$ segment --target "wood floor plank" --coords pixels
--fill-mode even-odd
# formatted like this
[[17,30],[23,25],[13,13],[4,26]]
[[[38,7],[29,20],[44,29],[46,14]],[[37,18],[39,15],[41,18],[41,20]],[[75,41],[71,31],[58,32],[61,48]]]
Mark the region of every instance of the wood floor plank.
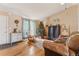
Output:
[[44,49],[43,48],[41,49],[33,45],[29,46],[29,45],[25,43],[27,42],[19,42],[21,43],[17,43],[17,45],[12,47],[1,50],[0,51],[0,56],[39,56],[44,55]]

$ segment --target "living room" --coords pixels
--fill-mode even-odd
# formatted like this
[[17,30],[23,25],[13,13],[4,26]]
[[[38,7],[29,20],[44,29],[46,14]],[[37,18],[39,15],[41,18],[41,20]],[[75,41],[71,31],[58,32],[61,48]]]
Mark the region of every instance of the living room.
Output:
[[59,3],[0,3],[0,56],[78,56],[79,54],[78,46],[79,42],[78,40],[79,36],[78,34],[79,28],[79,4],[77,3],[67,3],[63,4]]

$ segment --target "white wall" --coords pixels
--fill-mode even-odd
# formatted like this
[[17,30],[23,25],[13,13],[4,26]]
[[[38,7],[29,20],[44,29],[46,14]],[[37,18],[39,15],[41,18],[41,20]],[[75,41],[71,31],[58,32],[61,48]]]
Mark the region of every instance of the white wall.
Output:
[[13,13],[9,13],[9,27],[11,28],[9,32],[13,32],[13,29],[16,28],[16,23],[15,25],[14,21],[17,20],[19,21],[18,28],[19,31],[22,32],[22,17],[14,14]]
[[59,19],[60,20],[59,23],[61,25],[66,24],[66,26],[70,26],[70,33],[75,32],[73,31],[78,31],[78,24],[79,26],[77,18],[78,19],[79,19],[78,16],[79,15],[77,10],[78,8],[78,6],[76,5],[73,6],[65,10],[50,16],[46,18],[46,24],[48,25],[52,24],[53,26],[54,22],[55,24],[54,19]]
[[9,18],[9,32],[13,32],[13,30],[16,26],[14,22],[15,19],[16,21],[16,18],[19,22],[18,27],[19,31],[22,31],[22,17],[14,14],[12,12],[8,12],[1,10],[0,11],[0,16],[8,16]]

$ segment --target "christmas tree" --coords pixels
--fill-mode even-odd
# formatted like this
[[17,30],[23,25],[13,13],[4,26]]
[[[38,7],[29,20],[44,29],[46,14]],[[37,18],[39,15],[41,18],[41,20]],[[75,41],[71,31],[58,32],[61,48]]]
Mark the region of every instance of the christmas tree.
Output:
[[46,34],[43,22],[40,22],[38,30],[39,37],[40,35],[43,39],[44,36],[46,36]]

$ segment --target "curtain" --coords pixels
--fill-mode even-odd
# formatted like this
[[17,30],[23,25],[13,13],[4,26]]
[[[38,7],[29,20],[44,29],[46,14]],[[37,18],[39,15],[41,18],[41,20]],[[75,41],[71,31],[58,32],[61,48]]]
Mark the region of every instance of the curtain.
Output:
[[23,22],[23,38],[27,38],[29,34],[29,28],[30,30],[29,26],[30,28],[30,23],[29,19],[25,19],[24,17]]
[[35,20],[31,20],[29,19],[23,18],[23,38],[27,38],[29,34],[30,35],[34,35],[35,37],[36,33],[36,21]]
[[34,20],[30,20],[30,34],[32,35],[36,35],[36,22]]

